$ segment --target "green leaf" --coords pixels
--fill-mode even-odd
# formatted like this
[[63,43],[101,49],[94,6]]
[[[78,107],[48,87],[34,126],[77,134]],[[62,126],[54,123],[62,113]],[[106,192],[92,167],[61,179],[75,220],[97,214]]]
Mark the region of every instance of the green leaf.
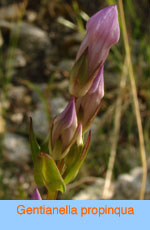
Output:
[[65,192],[66,188],[64,181],[55,163],[55,162],[51,156],[45,153],[39,153],[39,154],[36,161],[34,169],[34,175],[35,181],[37,184],[38,185],[42,185],[46,186],[47,190],[52,192],[55,191],[60,191],[63,193]]
[[44,141],[45,142],[41,144],[40,149],[41,151],[39,152],[44,152],[50,154],[49,149],[49,145],[48,140],[49,142],[48,138]]
[[77,146],[75,143],[74,145],[69,153],[65,159],[66,169],[66,170],[63,176],[64,180],[66,184],[70,183],[77,175],[79,171],[79,170],[83,163],[86,157],[89,147],[91,137],[91,133],[90,131],[86,142],[85,145],[81,146]]
[[45,186],[43,174],[42,172],[43,162],[40,156],[38,154],[36,161],[34,165],[34,177],[35,183],[39,186]]
[[37,142],[33,129],[32,122],[32,118],[30,118],[30,124],[29,133],[29,137],[31,149],[33,162],[35,163],[38,153],[41,151],[39,144]]

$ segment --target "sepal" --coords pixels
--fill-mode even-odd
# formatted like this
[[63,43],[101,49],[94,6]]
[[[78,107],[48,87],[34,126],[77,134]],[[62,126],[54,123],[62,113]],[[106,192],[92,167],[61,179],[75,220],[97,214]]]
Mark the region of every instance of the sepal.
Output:
[[38,186],[44,186],[48,189],[47,190],[51,192],[60,191],[63,193],[65,192],[66,188],[64,181],[55,162],[51,156],[45,153],[41,153],[41,151],[38,155],[34,168],[34,177],[35,181]]
[[70,183],[77,175],[79,171],[79,170],[83,163],[85,159],[89,148],[91,137],[91,132],[90,130],[86,143],[78,146],[76,143],[73,145],[69,153],[65,159],[65,163],[66,169],[63,176],[64,180],[66,184]]
[[72,69],[70,76],[70,81],[69,88],[71,95],[75,96],[76,97],[80,97],[84,95],[85,95],[89,88],[90,83],[88,81],[87,83],[88,69],[88,49],[86,49],[84,53],[81,56],[75,63]]

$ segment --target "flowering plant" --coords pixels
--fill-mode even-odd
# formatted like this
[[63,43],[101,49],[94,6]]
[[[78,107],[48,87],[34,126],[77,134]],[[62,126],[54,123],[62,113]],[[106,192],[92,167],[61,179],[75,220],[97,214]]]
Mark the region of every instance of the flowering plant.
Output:
[[[76,176],[80,168],[84,161],[88,151],[90,143],[91,135],[90,130],[86,141],[83,136],[88,130],[99,110],[101,105],[101,101],[104,95],[104,64],[111,47],[118,42],[120,34],[118,19],[118,14],[116,5],[112,5],[101,10],[89,19],[86,26],[87,33],[78,51],[75,62],[70,75],[70,79],[69,88],[71,96],[71,99],[64,111],[55,117],[52,123],[47,142],[40,146],[39,145],[36,140],[32,126],[32,119],[30,122],[30,142],[34,167],[34,178],[37,186],[46,186],[48,193],[48,199],[56,199],[58,191],[65,192],[67,184],[71,182]],[[37,188],[36,187],[32,199],[42,199]]]

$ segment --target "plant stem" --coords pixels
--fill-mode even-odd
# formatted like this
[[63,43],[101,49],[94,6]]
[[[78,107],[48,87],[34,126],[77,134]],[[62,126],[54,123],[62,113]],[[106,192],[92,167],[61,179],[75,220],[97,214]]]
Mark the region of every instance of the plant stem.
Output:
[[56,200],[57,198],[58,191],[48,191],[47,201],[48,200]]

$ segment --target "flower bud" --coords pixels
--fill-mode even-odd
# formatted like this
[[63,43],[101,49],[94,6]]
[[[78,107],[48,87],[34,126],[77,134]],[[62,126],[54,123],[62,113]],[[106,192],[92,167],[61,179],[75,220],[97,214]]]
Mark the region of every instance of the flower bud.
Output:
[[82,122],[83,128],[83,132],[85,132],[88,128],[95,117],[100,107],[101,101],[104,95],[104,77],[103,73],[104,71],[104,67],[102,66],[93,82],[92,86],[91,87],[85,96],[81,97],[76,100],[76,109],[78,117],[79,122]]
[[108,55],[109,51],[112,46],[118,42],[120,36],[120,32],[118,20],[118,14],[116,5],[112,5],[101,10],[90,18],[86,26],[87,33],[81,45],[77,54],[76,60],[71,73],[70,84],[70,93],[76,97],[80,97],[85,95],[89,89],[93,81],[99,70],[104,63]]
[[39,192],[38,188],[36,188],[33,193],[32,198],[32,200],[42,200],[41,196]]
[[83,144],[83,136],[82,123],[79,123],[78,128],[78,134],[76,140],[77,147],[78,146],[82,146]]
[[50,151],[53,156],[56,160],[60,159],[66,155],[69,150],[69,147],[71,144],[77,129],[77,119],[75,105],[74,99],[72,99],[63,112],[56,117],[53,122],[51,132]]

